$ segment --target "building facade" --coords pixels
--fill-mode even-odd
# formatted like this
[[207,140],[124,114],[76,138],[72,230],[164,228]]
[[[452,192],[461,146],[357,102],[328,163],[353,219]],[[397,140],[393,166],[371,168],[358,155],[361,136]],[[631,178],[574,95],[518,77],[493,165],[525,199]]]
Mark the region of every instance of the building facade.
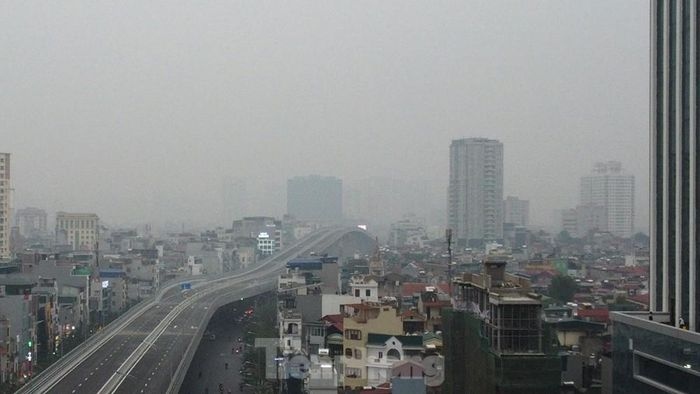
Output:
[[699,149],[698,114],[698,23],[700,12],[697,2],[692,0],[651,0],[650,5],[651,18],[650,117],[650,311],[639,313],[613,313],[613,385],[615,393],[697,392],[700,382],[700,338],[698,316],[698,239],[697,234],[698,208],[698,166],[697,153]]
[[352,388],[367,386],[368,380],[368,359],[367,346],[370,333],[380,333],[388,335],[402,335],[402,323],[401,318],[394,306],[378,303],[364,302],[360,304],[343,305],[343,323],[344,337],[343,342],[344,386]]
[[503,201],[503,211],[504,223],[510,223],[519,226],[529,226],[529,200],[522,200],[517,197],[509,196]]
[[99,218],[96,214],[90,213],[76,213],[58,212],[56,215],[56,242],[59,244],[68,244],[72,246],[73,250],[79,250],[94,251],[97,244],[99,233]]
[[287,213],[297,219],[304,220],[337,223],[341,221],[343,217],[343,207],[342,200],[343,192],[342,181],[334,177],[324,177],[316,175],[301,177],[295,177],[287,181]]
[[11,190],[10,153],[0,153],[0,259],[6,259],[10,257],[10,210],[11,208],[10,197]]
[[582,177],[580,187],[580,198],[582,206],[600,206],[604,208],[606,219],[605,227],[600,230],[609,232],[617,236],[628,238],[632,236],[634,228],[634,195],[635,187],[634,176],[624,173],[621,163],[614,161],[595,164],[592,174]]
[[479,244],[486,240],[502,240],[503,208],[503,144],[496,140],[481,138],[467,138],[452,141],[450,148],[450,168],[448,192],[448,226],[453,229],[458,244],[466,245],[475,243]]

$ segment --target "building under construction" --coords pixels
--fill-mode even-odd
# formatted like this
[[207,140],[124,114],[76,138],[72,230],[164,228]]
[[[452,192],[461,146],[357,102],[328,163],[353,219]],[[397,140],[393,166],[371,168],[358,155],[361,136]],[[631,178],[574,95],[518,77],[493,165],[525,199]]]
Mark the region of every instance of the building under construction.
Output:
[[531,292],[529,280],[505,272],[507,260],[500,256],[488,256],[483,263],[483,272],[479,274],[465,274],[453,283],[453,308],[443,315],[445,360],[448,366],[446,380],[446,392],[459,393],[558,393],[561,379],[560,358],[551,350],[556,350],[544,329],[541,317],[542,307],[539,296]]

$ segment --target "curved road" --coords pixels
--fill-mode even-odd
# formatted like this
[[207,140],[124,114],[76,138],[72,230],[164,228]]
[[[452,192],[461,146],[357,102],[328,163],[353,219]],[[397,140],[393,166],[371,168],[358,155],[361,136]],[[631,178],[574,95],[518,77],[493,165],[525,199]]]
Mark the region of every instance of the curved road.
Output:
[[316,232],[278,254],[243,272],[214,277],[203,280],[192,278],[193,290],[185,296],[179,291],[179,283],[175,283],[163,289],[153,298],[145,300],[124,315],[110,324],[29,382],[17,393],[154,393],[177,392],[205,328],[215,309],[224,304],[242,298],[250,297],[272,289],[275,285],[276,274],[283,270],[287,260],[313,251],[325,249],[347,234],[361,231],[356,228],[333,228]]

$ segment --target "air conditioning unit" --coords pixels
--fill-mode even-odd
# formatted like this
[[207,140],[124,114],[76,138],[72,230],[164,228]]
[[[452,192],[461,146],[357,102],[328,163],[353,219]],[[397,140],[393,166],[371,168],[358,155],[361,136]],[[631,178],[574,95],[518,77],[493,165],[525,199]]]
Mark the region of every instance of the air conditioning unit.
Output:
[[330,354],[329,349],[325,348],[322,348],[318,350],[318,355],[324,356],[328,356]]

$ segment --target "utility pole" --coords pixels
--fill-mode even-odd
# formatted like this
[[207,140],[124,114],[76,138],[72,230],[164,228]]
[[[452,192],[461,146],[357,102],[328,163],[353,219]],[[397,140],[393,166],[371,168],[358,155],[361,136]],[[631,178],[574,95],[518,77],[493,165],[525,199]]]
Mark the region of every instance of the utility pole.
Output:
[[447,228],[445,234],[446,234],[446,238],[448,257],[448,278],[449,282],[448,282],[450,298],[452,298],[452,283],[453,279],[452,264],[452,250],[451,246],[452,240],[452,229]]

